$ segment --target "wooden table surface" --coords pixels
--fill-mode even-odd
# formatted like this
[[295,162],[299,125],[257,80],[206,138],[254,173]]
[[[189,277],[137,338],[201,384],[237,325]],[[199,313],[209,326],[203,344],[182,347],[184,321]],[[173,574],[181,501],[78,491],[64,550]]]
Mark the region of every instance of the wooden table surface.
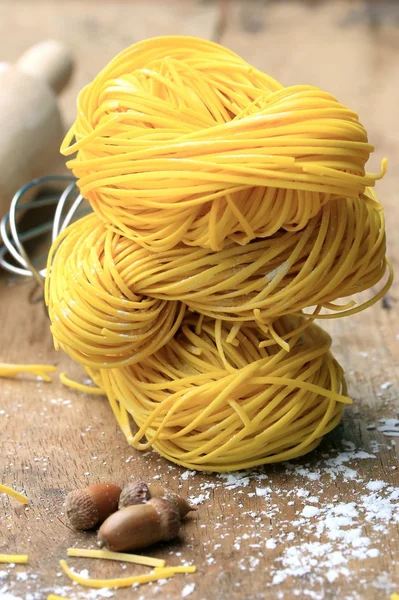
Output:
[[[151,452],[141,455],[127,445],[104,398],[86,396],[61,386],[56,377],[50,385],[26,377],[0,381],[0,481],[26,491],[31,503],[27,509],[5,497],[0,497],[0,552],[30,553],[29,566],[0,566],[0,599],[43,600],[51,590],[72,598],[157,599],[225,600],[270,598],[387,599],[399,586],[399,472],[397,465],[399,354],[398,284],[393,284],[389,309],[380,304],[350,319],[335,320],[327,326],[334,337],[334,351],[345,368],[354,405],[346,410],[342,425],[326,439],[316,453],[291,463],[223,477],[191,472],[172,465]],[[0,0],[0,60],[13,60],[31,43],[48,36],[59,38],[71,46],[78,63],[75,78],[61,100],[68,123],[73,119],[76,94],[120,49],[146,37],[174,33],[195,35],[220,41],[287,85],[306,82],[325,88],[358,112],[377,150],[370,164],[376,170],[382,157],[389,157],[390,170],[377,189],[386,209],[390,259],[399,267],[399,185],[399,116],[398,105],[399,63],[399,2],[290,2],[237,0],[218,3],[189,0],[80,0]],[[75,533],[68,525],[62,507],[68,490],[104,479],[123,483],[138,477],[160,482],[192,498],[199,510],[187,519],[178,542],[150,549],[150,555],[167,558],[169,564],[194,563],[198,568],[196,575],[179,575],[163,584],[144,585],[138,589],[99,592],[72,585],[58,565],[69,546],[91,547],[95,536]],[[83,380],[80,368],[54,350],[43,305],[29,303],[32,282],[17,281],[3,272],[0,284],[0,361],[50,363]],[[146,568],[72,558],[69,564],[79,571],[87,568],[93,577],[109,577],[145,572]]]

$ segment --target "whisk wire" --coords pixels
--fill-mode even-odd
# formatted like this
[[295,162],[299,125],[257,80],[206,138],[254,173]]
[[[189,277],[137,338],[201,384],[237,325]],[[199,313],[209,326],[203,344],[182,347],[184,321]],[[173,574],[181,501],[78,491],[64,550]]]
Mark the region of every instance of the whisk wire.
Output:
[[[29,256],[24,244],[28,241],[50,231],[53,242],[59,233],[66,228],[77,214],[80,206],[84,199],[80,194],[75,198],[77,190],[76,179],[69,175],[54,175],[35,179],[18,190],[12,199],[9,212],[4,216],[0,223],[0,236],[3,244],[0,248],[0,266],[14,274],[22,276],[34,277],[42,286],[46,275],[46,268],[37,268]],[[44,208],[52,205],[56,206],[53,220],[40,224],[25,232],[19,231],[18,221],[17,217],[20,212]],[[47,195],[27,202],[23,199],[27,193],[35,188],[39,189],[46,185],[59,184],[64,182],[69,184],[61,193]],[[17,264],[8,261],[8,254]]]

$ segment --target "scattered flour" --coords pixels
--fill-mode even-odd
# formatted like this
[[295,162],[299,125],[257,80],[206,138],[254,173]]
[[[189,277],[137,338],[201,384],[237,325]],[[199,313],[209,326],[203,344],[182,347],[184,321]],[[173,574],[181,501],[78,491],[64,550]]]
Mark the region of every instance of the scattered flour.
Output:
[[251,479],[250,475],[246,471],[242,471],[244,472],[222,473],[217,476],[224,481],[224,486],[227,490],[231,490],[243,487],[247,487],[250,485]]
[[210,493],[209,492],[205,493],[202,493],[195,497],[191,495],[188,499],[189,504],[196,506],[203,503],[210,498]]
[[392,385],[393,385],[391,381],[388,381],[384,382],[384,383],[380,385],[380,389],[383,390],[389,389]]
[[192,477],[196,474],[196,472],[191,470],[187,470],[181,474],[180,475],[180,479],[185,480],[187,480]]
[[[253,571],[266,565],[271,575],[271,587],[276,586],[277,597],[280,584],[289,578],[300,578],[295,596],[308,597],[315,600],[324,599],[323,584],[338,584],[353,573],[354,563],[367,560],[367,570],[373,569],[371,559],[376,559],[384,550],[384,535],[389,536],[390,528],[399,524],[399,489],[377,479],[365,480],[364,472],[369,472],[369,468],[358,470],[359,461],[375,461],[376,454],[356,448],[352,442],[342,440],[343,449],[334,455],[328,454],[315,461],[285,464],[283,468],[286,476],[275,479],[266,469],[267,476],[262,469],[217,475],[218,485],[234,493],[238,504],[242,506],[240,494],[260,498],[253,509],[241,513],[250,517],[252,524],[241,525],[239,517],[223,513],[216,527],[220,539],[224,539],[223,526],[228,524],[229,518],[236,520],[237,533],[229,545],[243,556],[236,562],[240,571]],[[397,426],[399,436],[399,420],[385,420],[384,425]],[[387,450],[387,446],[376,444],[372,447],[377,452]],[[362,598],[360,593],[348,596],[348,600]],[[256,555],[248,556],[248,549],[258,550]],[[375,580],[376,582],[380,565],[376,563]],[[259,510],[259,505],[263,500],[264,508]],[[361,573],[362,567],[357,566],[357,571]],[[303,590],[304,580],[308,589]],[[215,552],[219,545],[214,545]]]
[[269,487],[260,488],[256,487],[256,494],[257,496],[266,497],[270,495],[272,491],[273,490]]
[[90,576],[89,573],[88,569],[84,569],[79,572],[80,577],[87,579],[89,579]]
[[20,596],[16,596],[12,594],[7,592],[7,588],[3,588],[5,587],[1,588],[0,589],[0,599],[3,600],[23,600]]
[[391,418],[386,419],[379,419],[379,423],[381,423],[381,425],[377,427],[377,430],[381,432],[385,435],[389,437],[399,437],[399,419]]
[[385,482],[381,481],[369,481],[366,485],[365,487],[369,490],[372,491],[379,491],[385,488],[387,485]]
[[51,404],[58,405],[62,405],[71,408],[72,406],[71,400],[64,399],[60,397],[58,398],[51,399]]
[[314,506],[306,505],[302,511],[301,515],[307,518],[311,518],[314,517],[318,515],[320,511],[320,509]]
[[193,593],[195,589],[196,585],[195,583],[193,583],[185,585],[182,591],[181,595],[183,598],[187,597]]

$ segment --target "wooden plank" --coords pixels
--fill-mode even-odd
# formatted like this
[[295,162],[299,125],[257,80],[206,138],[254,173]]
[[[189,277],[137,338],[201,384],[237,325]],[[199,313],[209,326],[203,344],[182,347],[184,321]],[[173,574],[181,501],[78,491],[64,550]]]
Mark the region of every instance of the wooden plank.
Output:
[[[165,484],[198,501],[198,512],[187,519],[179,541],[147,551],[176,565],[183,561],[198,565],[198,573],[132,590],[121,590],[111,596],[116,599],[179,598],[191,591],[190,600],[309,598],[382,599],[399,590],[398,480],[396,435],[384,435],[381,419],[396,418],[399,383],[398,354],[399,339],[398,288],[394,285],[391,311],[378,306],[353,318],[334,321],[327,326],[334,336],[334,351],[346,370],[354,407],[347,410],[343,423],[312,456],[291,463],[226,477],[192,473],[167,463],[152,453],[139,454],[127,445],[104,398],[75,393],[55,381],[48,385],[28,378],[0,381],[0,481],[26,491],[32,503],[26,508],[0,497],[0,552],[30,553],[29,567],[0,568],[0,597],[42,599],[51,591],[73,598],[90,598],[89,591],[70,586],[57,564],[69,545],[88,547],[94,542],[94,534],[77,534],[68,527],[62,505],[68,490],[105,479],[123,483],[137,477]],[[78,49],[79,65],[75,82],[63,100],[68,120],[73,119],[75,94],[111,56],[128,44],[145,36],[176,32],[213,37],[221,32],[222,42],[287,85],[306,82],[326,88],[359,112],[377,148],[376,157],[389,156],[391,170],[378,187],[385,205],[390,237],[389,253],[397,267],[399,250],[395,229],[399,224],[397,203],[399,175],[394,168],[399,152],[395,87],[399,70],[397,31],[393,17],[381,19],[379,29],[371,28],[362,16],[362,3],[327,3],[275,2],[225,2],[222,14],[214,3],[164,2],[36,2],[3,0],[0,6],[0,57],[12,60],[26,46],[50,32]],[[5,275],[0,282],[0,321],[2,325],[0,360],[20,362],[49,362],[82,380],[81,369],[53,350],[46,315],[41,304],[29,304],[32,283],[17,282]],[[91,576],[106,577],[145,572],[145,568],[71,558],[70,564],[78,570],[89,568]],[[385,424],[395,434],[397,421]]]

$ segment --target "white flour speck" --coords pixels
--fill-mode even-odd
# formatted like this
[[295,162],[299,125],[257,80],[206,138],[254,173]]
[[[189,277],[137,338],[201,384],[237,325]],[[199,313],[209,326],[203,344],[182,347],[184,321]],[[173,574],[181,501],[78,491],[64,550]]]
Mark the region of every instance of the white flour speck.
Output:
[[388,381],[384,382],[384,383],[380,385],[380,389],[383,390],[385,390],[391,387],[392,386],[392,382],[391,381]]
[[382,424],[376,428],[381,432],[385,435],[389,437],[399,437],[399,419],[391,418],[381,419],[378,421]]
[[270,487],[260,488],[256,487],[256,495],[259,496],[266,497],[270,495],[271,491],[272,491]]
[[196,472],[194,471],[186,470],[180,475],[180,479],[185,480],[187,480],[195,475]]
[[365,487],[369,490],[372,491],[379,491],[386,487],[387,485],[385,482],[381,481],[369,481],[366,485]]
[[307,518],[311,518],[316,516],[318,515],[320,511],[318,507],[307,505],[302,509],[301,515]]
[[195,583],[190,583],[192,584],[188,584],[183,588],[181,596],[184,598],[187,597],[193,593],[195,589],[196,585]]

